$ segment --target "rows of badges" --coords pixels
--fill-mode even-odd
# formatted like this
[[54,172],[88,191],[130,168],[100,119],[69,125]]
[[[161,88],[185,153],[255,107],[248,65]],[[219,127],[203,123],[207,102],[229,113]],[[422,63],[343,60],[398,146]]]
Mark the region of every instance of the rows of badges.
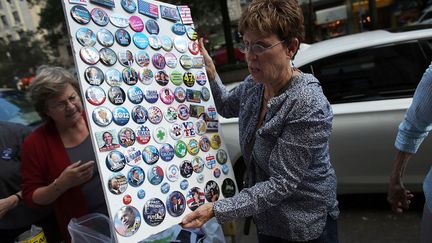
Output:
[[[99,156],[103,156],[105,166],[110,174],[104,179],[107,192],[113,196],[122,198],[122,206],[114,214],[114,225],[118,234],[128,238],[138,232],[143,220],[148,226],[159,226],[167,216],[176,217],[182,216],[186,209],[194,210],[206,201],[211,202],[218,200],[221,194],[225,198],[234,196],[236,189],[234,181],[227,176],[230,172],[227,152],[221,147],[216,110],[213,106],[207,104],[211,97],[206,75],[202,70],[204,66],[204,59],[199,53],[198,36],[194,29],[190,15],[184,13],[190,10],[185,5],[174,8],[155,4],[141,0],[121,0],[120,4],[126,14],[103,10],[115,8],[115,0],[90,0],[96,7],[85,6],[88,0],[69,0],[70,3],[79,3],[72,6],[69,13],[71,18],[81,27],[75,29],[73,37],[78,44],[80,60],[86,65],[81,74],[86,83],[85,97],[91,108],[91,119],[97,127],[94,135],[98,148]],[[170,21],[170,35],[160,35],[159,12],[161,17]],[[160,191],[162,197],[155,197],[155,188]],[[137,12],[147,17],[132,15]],[[143,201],[137,204],[134,200]],[[91,21],[96,25],[88,25]]]

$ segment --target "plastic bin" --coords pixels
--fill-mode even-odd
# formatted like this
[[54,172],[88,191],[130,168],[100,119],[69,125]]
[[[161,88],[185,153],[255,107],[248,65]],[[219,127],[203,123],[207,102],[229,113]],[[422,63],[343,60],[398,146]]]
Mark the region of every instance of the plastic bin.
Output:
[[71,243],[115,243],[114,229],[112,224],[109,218],[105,215],[98,213],[92,213],[79,218],[72,218],[68,225],[68,230],[71,236]]
[[47,243],[44,233],[43,229],[34,225],[32,225],[30,230],[26,231],[21,234],[15,239],[15,243],[31,243],[35,242],[42,243]]

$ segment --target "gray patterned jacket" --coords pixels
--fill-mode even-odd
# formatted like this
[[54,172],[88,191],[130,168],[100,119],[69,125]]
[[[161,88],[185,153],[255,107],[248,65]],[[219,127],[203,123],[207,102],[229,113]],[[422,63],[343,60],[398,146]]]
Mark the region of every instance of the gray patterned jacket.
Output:
[[[238,194],[233,197],[217,201],[214,205],[214,212],[217,220],[221,223],[248,216],[253,216],[259,233],[291,240],[311,240],[319,237],[325,225],[327,214],[337,219],[339,212],[336,197],[336,175],[329,158],[329,140],[332,128],[332,108],[323,93],[319,82],[313,75],[303,73],[293,77],[289,86],[280,94],[270,99],[268,103],[268,110],[261,127],[256,131],[264,89],[262,84],[256,83],[250,75],[237,87],[229,92],[218,77],[210,84],[218,113],[227,118],[239,117],[239,139],[243,156],[250,167],[249,172],[249,188],[244,189]],[[247,145],[256,134],[252,153],[248,152]]]

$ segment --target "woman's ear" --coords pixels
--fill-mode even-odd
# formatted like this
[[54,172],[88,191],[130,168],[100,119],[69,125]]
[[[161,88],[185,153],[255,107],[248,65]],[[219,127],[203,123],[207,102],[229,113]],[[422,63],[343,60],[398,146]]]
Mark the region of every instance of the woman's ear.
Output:
[[299,44],[300,44],[298,39],[296,38],[292,38],[286,50],[287,50],[287,54],[290,58],[291,60],[297,52],[298,48],[299,48]]

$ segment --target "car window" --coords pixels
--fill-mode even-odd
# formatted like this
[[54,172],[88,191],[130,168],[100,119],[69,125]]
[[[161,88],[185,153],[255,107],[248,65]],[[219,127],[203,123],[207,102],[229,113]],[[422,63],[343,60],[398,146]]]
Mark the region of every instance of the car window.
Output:
[[426,57],[418,41],[413,41],[357,50],[333,56],[320,60],[314,62],[300,69],[304,72],[314,73],[322,85],[325,94],[331,103],[342,103],[385,99],[392,98],[411,97],[424,71],[431,62]]
[[0,121],[6,121],[18,123],[26,125],[34,125],[40,123],[41,119],[33,107],[28,101],[23,93],[17,91],[9,90],[4,91],[0,91]]

